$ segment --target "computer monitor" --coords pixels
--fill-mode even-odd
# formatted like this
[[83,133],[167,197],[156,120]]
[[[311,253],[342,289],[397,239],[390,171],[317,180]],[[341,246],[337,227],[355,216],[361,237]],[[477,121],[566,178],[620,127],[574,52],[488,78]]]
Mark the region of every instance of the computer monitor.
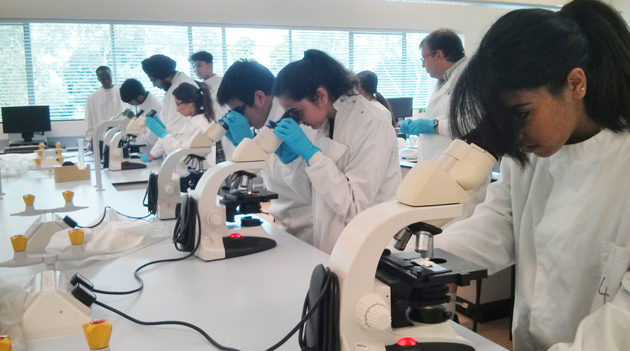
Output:
[[407,117],[411,117],[412,115],[413,101],[413,97],[402,97],[398,98],[388,98],[387,100],[390,105],[393,114],[396,120],[401,120]]
[[1,110],[2,115],[3,131],[5,134],[14,133],[21,133],[24,142],[32,142],[34,133],[42,133],[46,131],[51,131],[51,126],[49,106],[14,106],[12,107],[2,107]]

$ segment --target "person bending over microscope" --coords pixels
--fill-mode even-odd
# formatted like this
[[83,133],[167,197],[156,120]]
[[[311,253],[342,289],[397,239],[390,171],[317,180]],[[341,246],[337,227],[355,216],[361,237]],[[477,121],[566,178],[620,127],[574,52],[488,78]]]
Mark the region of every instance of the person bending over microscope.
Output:
[[506,155],[502,162],[500,179],[489,186],[486,201],[477,207],[472,217],[454,224],[436,238],[436,246],[495,271],[513,264],[516,268],[516,288],[513,325],[514,349],[518,351],[535,350],[628,350],[630,343],[630,189],[627,176],[630,165],[630,33],[622,17],[606,3],[593,0],[574,0],[557,12],[539,9],[517,10],[504,15],[486,33],[455,88],[452,99],[450,123],[455,135],[465,135],[474,125],[490,151]]

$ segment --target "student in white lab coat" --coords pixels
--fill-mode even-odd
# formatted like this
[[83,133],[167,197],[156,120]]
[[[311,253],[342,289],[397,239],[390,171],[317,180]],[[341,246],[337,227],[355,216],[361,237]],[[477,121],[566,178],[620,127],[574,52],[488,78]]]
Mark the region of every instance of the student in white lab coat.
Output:
[[[166,127],[159,122],[160,121],[151,117],[146,119],[147,127],[160,138],[151,150],[148,155],[141,155],[143,161],[147,162],[163,156],[166,156],[185,145],[197,132],[202,132],[206,130],[214,119],[214,115],[210,93],[208,86],[203,83],[198,83],[194,85],[186,83],[181,83],[173,92],[173,96],[177,107],[177,111],[183,115],[186,120],[186,123],[181,130],[175,133],[167,131]],[[206,162],[204,169],[215,163],[215,153],[214,148],[206,157]],[[179,174],[185,173],[184,168],[180,166]]]
[[[277,121],[285,112],[271,93],[275,78],[269,70],[256,61],[236,61],[226,72],[219,88],[217,96],[219,103],[232,109],[222,120],[229,125],[229,130],[226,134],[232,145],[236,146],[245,138],[253,138],[252,128],[259,129],[263,127],[270,121]],[[272,200],[269,210],[270,214],[279,222],[281,227],[289,233],[312,245],[314,244],[313,229],[311,184],[304,170],[306,166],[299,156],[282,144],[274,155],[270,156],[264,168],[261,172],[265,188],[278,194],[278,199]],[[316,131],[304,125],[303,131],[313,139]]]
[[501,162],[501,178],[489,187],[486,201],[477,207],[472,217],[454,224],[435,239],[437,246],[495,271],[516,264],[516,290],[513,325],[514,349],[519,351],[536,350],[628,350],[630,342],[630,187],[628,180],[630,161],[630,32],[622,17],[606,3],[593,0],[576,0],[566,5],[558,12],[539,9],[517,10],[501,17],[485,35],[454,90],[450,124],[455,135],[463,135],[475,127],[485,147],[507,157]]
[[378,81],[378,77],[374,72],[366,70],[356,74],[359,80],[359,85],[358,89],[360,94],[383,112],[391,121],[393,127],[396,128],[396,120],[392,112],[388,101],[384,97],[384,96],[377,91]]
[[178,132],[186,122],[182,115],[177,110],[178,106],[176,104],[172,92],[182,83],[187,83],[195,85],[195,81],[182,72],[176,71],[176,62],[170,58],[164,55],[156,54],[142,61],[142,69],[147,75],[154,86],[160,88],[166,92],[162,100],[162,114],[158,117],[166,127],[167,131],[172,132]]
[[311,142],[293,119],[283,119],[273,131],[307,164],[306,172],[312,184],[313,194],[313,212],[315,236],[315,246],[329,254],[346,224],[362,211],[376,204],[393,199],[402,179],[398,156],[396,136],[392,126],[383,116],[382,112],[357,92],[358,78],[324,52],[317,50],[307,50],[303,59],[289,64],[280,71],[274,85],[274,93],[283,108],[300,116],[301,123],[308,125],[317,131],[316,140]]
[[[214,110],[214,115],[220,118],[226,114],[230,109],[226,106],[221,106],[217,100],[217,93],[222,80],[222,78],[213,72],[213,58],[212,54],[206,51],[200,51],[193,54],[189,58],[189,60],[193,66],[198,77],[202,79],[204,83],[208,85],[210,89],[212,97]],[[225,137],[214,146],[217,148],[217,163],[227,159],[230,160],[235,148]]]
[[[162,107],[161,101],[148,91],[145,90],[141,82],[135,79],[126,79],[120,87],[120,95],[123,102],[136,106],[136,113],[143,111],[147,113],[153,110],[157,111],[156,115],[160,116]],[[146,145],[143,149],[145,153],[152,149],[152,148],[159,138],[149,128],[145,126],[144,130],[136,137],[136,143]]]
[[99,123],[110,119],[126,109],[131,107],[120,99],[119,86],[113,85],[111,70],[105,66],[101,66],[96,69],[96,74],[101,86],[98,90],[88,96],[85,105],[85,116],[86,128],[85,137],[87,141],[91,141],[94,129]]

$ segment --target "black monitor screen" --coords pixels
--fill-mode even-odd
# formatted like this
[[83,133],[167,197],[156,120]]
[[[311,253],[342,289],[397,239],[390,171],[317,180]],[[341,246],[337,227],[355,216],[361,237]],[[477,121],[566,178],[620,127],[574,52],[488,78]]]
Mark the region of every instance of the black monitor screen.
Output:
[[51,123],[50,119],[49,106],[18,106],[14,107],[2,107],[1,110],[2,114],[3,130],[5,134],[12,133],[31,133],[51,131]]
[[397,120],[403,119],[407,117],[411,117],[412,115],[413,97],[402,97],[400,98],[391,98],[387,99],[390,105],[392,112],[394,116]]

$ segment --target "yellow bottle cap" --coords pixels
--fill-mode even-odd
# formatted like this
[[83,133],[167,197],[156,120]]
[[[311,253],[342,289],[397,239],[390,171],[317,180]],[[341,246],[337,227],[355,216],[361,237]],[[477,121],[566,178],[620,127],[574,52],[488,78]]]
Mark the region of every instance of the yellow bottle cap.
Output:
[[69,238],[72,245],[80,245],[83,243],[84,237],[84,231],[81,229],[72,229],[68,231]]
[[34,204],[35,196],[31,194],[28,194],[23,196],[24,204],[25,202],[26,206],[31,206]]
[[41,150],[37,150],[36,152],[40,158],[43,154],[43,150],[39,149]]
[[60,156],[60,157],[57,158],[57,160],[59,163],[63,163],[64,158]]
[[64,191],[62,194],[65,201],[67,202],[71,202],[73,200],[74,192],[70,191]]
[[11,351],[12,349],[12,345],[10,339],[8,335],[0,335],[0,351]]
[[42,158],[35,158],[34,161],[36,165],[40,165],[42,160],[40,159]]
[[83,324],[84,333],[89,347],[93,350],[98,350],[103,349],[109,346],[109,341],[111,336],[112,326],[107,320],[96,320],[89,323]]
[[63,150],[61,149],[56,149],[56,153],[59,155],[61,155],[61,154]]
[[39,143],[38,147],[39,147],[40,150],[43,150],[45,147],[44,143]]
[[27,242],[27,237],[23,235],[15,235],[10,238],[11,242],[14,252],[23,252],[26,250]]
[[56,148],[61,148],[61,143],[60,142],[56,142],[55,145]]

